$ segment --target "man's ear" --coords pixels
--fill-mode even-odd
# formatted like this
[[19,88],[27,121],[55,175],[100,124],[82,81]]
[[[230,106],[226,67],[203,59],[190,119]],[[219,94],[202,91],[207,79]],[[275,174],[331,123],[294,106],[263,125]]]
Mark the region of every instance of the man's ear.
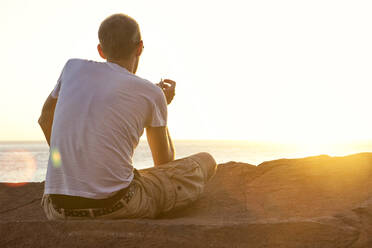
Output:
[[136,56],[140,56],[142,53],[144,47],[142,39],[138,44],[138,46],[136,52]]
[[97,47],[98,52],[101,58],[106,59],[106,57],[103,52],[102,48],[100,44],[98,44]]

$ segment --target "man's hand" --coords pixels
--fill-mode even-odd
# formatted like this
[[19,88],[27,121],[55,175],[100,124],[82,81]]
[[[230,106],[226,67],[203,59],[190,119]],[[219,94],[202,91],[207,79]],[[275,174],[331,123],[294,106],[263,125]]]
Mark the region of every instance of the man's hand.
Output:
[[163,80],[162,80],[157,84],[163,91],[165,95],[167,102],[167,104],[170,104],[173,99],[175,95],[175,92],[176,82],[169,79],[165,79]]

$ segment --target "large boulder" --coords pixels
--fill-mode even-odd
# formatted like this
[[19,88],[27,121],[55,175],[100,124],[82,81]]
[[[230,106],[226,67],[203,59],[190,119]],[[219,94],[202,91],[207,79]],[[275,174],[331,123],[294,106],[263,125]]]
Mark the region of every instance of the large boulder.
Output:
[[266,162],[256,166],[243,163],[231,162],[219,165],[216,175],[207,186],[200,199],[188,208],[162,216],[155,220],[144,219],[92,221],[47,221],[40,206],[44,183],[29,183],[18,187],[0,183],[0,247],[176,247],[273,247],[277,248],[306,247],[350,247],[354,248],[365,247],[372,247],[372,153],[362,153],[344,157],[317,156],[300,159],[283,159]]

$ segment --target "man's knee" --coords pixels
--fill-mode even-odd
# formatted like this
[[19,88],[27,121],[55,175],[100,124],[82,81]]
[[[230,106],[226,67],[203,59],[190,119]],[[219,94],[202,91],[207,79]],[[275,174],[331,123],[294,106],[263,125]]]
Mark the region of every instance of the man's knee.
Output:
[[216,172],[217,166],[215,159],[214,160],[213,156],[206,152],[202,152],[191,156],[195,159],[202,169],[206,179],[206,181],[210,179]]

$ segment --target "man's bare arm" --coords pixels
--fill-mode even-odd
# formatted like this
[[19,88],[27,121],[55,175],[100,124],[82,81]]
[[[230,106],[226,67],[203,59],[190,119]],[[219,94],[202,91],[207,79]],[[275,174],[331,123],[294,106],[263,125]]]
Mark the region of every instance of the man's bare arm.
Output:
[[[146,130],[148,144],[149,144],[155,166],[167,163],[175,159],[175,151],[174,147],[173,142],[169,134],[169,131],[167,127],[147,127]],[[166,79],[160,81],[157,85],[162,89],[168,104],[170,104],[175,96],[175,92],[176,82],[170,79]]]
[[50,145],[50,140],[52,127],[54,115],[54,113],[57,101],[57,98],[53,98],[50,94],[45,102],[43,106],[41,115],[38,121],[39,125],[40,125],[42,130],[49,145]]
[[161,165],[174,160],[175,158],[175,154],[173,142],[169,134],[168,128],[166,127],[147,127],[146,130],[148,144],[149,144],[153,159],[155,166]]

